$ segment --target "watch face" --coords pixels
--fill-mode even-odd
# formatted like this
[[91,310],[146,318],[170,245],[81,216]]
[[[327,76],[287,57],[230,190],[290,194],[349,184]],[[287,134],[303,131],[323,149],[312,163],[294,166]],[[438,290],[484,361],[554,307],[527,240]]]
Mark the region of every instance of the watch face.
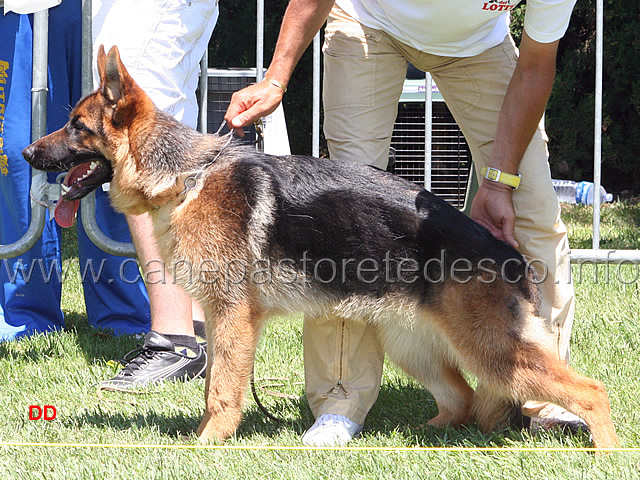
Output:
[[493,181],[497,181],[499,175],[499,171],[495,169],[491,168],[489,168],[487,172],[487,177],[488,179]]

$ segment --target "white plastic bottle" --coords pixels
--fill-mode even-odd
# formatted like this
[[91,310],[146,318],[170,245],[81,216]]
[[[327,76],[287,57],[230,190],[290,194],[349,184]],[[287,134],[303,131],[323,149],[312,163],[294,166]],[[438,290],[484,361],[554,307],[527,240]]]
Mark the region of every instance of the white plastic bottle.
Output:
[[[578,182],[567,180],[558,180],[554,179],[553,183],[559,202],[576,204],[576,203],[592,205],[593,201],[594,183],[583,181]],[[601,203],[610,202],[613,200],[613,194],[607,193],[604,187],[600,186],[600,199]]]

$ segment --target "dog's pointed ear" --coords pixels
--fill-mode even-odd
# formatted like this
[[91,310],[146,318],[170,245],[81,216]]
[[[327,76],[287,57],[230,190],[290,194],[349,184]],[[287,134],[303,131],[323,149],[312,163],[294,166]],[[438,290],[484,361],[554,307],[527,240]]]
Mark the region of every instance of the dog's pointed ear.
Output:
[[121,60],[118,48],[114,45],[105,55],[103,46],[101,45],[98,52],[98,69],[100,77],[100,85],[99,90],[107,101],[114,107],[113,114],[113,121],[120,124],[126,117],[131,98],[127,97],[140,89],[137,89],[135,82],[128,72]]
[[100,81],[100,86],[102,87],[104,80],[104,75],[106,60],[106,55],[103,43],[98,47],[97,62],[98,73]]
[[[110,50],[103,62],[103,67],[100,73],[101,85],[102,93],[106,99],[116,105],[126,94],[126,85],[128,74],[120,59],[118,48],[114,45]],[[99,55],[99,69],[100,67],[100,53]]]

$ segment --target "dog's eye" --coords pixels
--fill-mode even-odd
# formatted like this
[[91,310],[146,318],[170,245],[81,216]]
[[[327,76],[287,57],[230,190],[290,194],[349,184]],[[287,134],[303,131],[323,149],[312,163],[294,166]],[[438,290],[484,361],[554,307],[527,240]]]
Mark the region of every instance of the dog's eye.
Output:
[[74,117],[71,122],[70,124],[71,128],[72,128],[77,131],[89,131],[90,129],[81,121],[79,117]]

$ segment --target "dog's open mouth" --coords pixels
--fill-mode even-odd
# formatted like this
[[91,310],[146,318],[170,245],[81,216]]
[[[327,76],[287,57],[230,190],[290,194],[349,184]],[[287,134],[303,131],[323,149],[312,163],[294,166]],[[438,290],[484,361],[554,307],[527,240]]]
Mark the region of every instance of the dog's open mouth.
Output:
[[111,180],[113,173],[109,162],[103,158],[96,158],[75,166],[69,170],[61,186],[62,192],[55,209],[55,218],[57,223],[63,227],[69,227],[73,225],[79,206],[79,200],[101,185]]

